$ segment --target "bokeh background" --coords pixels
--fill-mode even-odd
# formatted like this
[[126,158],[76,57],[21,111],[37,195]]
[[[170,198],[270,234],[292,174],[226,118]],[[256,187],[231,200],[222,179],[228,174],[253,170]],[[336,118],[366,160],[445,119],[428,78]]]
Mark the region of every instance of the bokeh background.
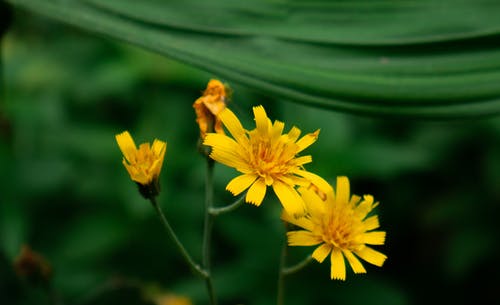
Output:
[[[169,240],[149,203],[141,198],[121,163],[121,154],[114,139],[116,133],[128,129],[139,143],[157,138],[168,141],[168,150],[161,178],[162,191],[159,201],[180,238],[196,259],[200,258],[203,221],[204,160],[197,152],[198,133],[192,103],[200,95],[209,79],[219,77],[158,55],[65,26],[23,11],[14,10],[13,22],[1,42],[3,86],[0,108],[0,304],[50,304],[43,289],[31,286],[15,275],[13,263],[23,244],[28,244],[50,261],[54,270],[54,284],[67,304],[148,304],[147,294],[170,292],[189,297],[194,304],[207,304],[204,283],[192,275]],[[267,95],[236,83],[228,82],[234,91],[231,106],[247,127],[252,126],[251,106],[263,104],[271,117],[299,127],[306,133],[321,128],[319,140],[307,150],[315,160],[308,168],[333,182],[338,174],[350,176],[353,193],[372,194],[381,202],[378,211],[383,229],[387,231],[387,245],[377,248],[389,256],[383,268],[367,266],[368,274],[361,275],[348,274],[346,282],[329,281],[329,263],[314,264],[287,279],[286,304],[491,304],[498,300],[500,241],[500,117],[446,121],[423,121],[393,118],[357,116],[304,106]],[[273,196],[268,196],[260,209],[246,204],[235,212],[218,218],[215,225],[213,262],[215,287],[222,304],[275,304],[278,266],[284,228],[278,217],[280,204]],[[223,189],[235,172],[218,165],[215,174],[216,203],[225,205],[234,199]],[[309,250],[293,248],[289,250],[289,263],[298,262]]]

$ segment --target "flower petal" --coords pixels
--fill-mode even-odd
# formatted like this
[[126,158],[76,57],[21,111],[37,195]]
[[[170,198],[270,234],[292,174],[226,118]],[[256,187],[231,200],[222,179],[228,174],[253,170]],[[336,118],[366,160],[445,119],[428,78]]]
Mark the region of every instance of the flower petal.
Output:
[[323,192],[327,194],[334,192],[333,187],[324,179],[320,176],[305,170],[297,169],[293,171],[295,172],[294,173],[308,180],[317,187]]
[[142,171],[138,171],[136,167],[132,165],[127,164],[124,158],[123,163],[127,170],[130,176],[131,180],[143,185],[148,185],[151,181],[152,177],[151,175],[147,175]]
[[156,138],[153,142],[151,149],[155,156],[161,157],[164,154],[167,147],[167,143],[159,140],[157,139]]
[[227,108],[219,113],[219,117],[222,122],[237,142],[244,145],[248,144],[248,139],[246,136],[246,131],[241,124],[241,123],[233,112]]
[[275,121],[272,126],[271,133],[270,132],[271,141],[275,141],[275,142],[279,139],[282,134],[284,127],[285,124],[284,123],[279,121]]
[[311,232],[314,228],[314,223],[309,219],[305,217],[301,217],[297,218],[289,214],[284,210],[283,210],[281,215],[281,219],[287,222],[307,230]]
[[314,252],[312,253],[312,257],[318,261],[321,264],[328,255],[332,251],[333,247],[331,244],[323,243],[323,244],[316,248]]
[[289,141],[294,142],[297,140],[301,133],[301,130],[294,126],[290,129],[290,130],[287,135],[289,139]]
[[338,178],[337,176],[336,193],[336,200],[337,204],[346,205],[349,201],[350,191],[349,182],[348,178],[345,176],[339,176]]
[[296,144],[299,148],[300,149],[296,152],[298,153],[300,152],[311,145],[317,140],[320,131],[319,129],[314,132],[315,133],[310,133],[303,136],[300,140],[296,142]]
[[246,197],[246,202],[251,203],[258,206],[261,204],[265,196],[267,187],[263,179],[261,178],[262,179],[257,179],[252,185],[248,191]]
[[212,150],[210,154],[210,157],[218,162],[237,169],[238,171],[246,173],[250,171],[249,165],[243,157],[241,151],[242,153],[242,147],[236,142],[232,139],[225,135],[212,133],[208,133],[205,138],[203,144],[212,147]]
[[320,219],[324,217],[325,211],[325,207],[326,207],[325,203],[318,194],[317,194],[312,190],[304,187],[300,187],[299,190],[305,204],[307,213],[310,214],[312,219]]
[[116,135],[115,137],[119,147],[123,154],[126,160],[130,163],[135,161],[135,154],[137,150],[135,143],[133,139],[128,131],[125,131],[121,133]]
[[342,253],[339,249],[335,248],[332,250],[331,257],[331,279],[345,280],[346,276],[346,268],[344,259]]
[[[204,139],[203,144],[208,146],[215,147],[218,149],[227,151],[232,152],[236,151],[241,150],[241,147],[236,141],[229,137],[225,135],[220,134],[208,133],[206,137]],[[235,154],[236,157],[239,154]]]
[[366,246],[362,248],[362,249],[354,251],[354,253],[367,262],[374,265],[381,267],[387,258],[387,256],[371,248],[371,247]]
[[309,155],[304,156],[296,157],[293,162],[298,166],[305,165],[303,164],[311,163],[312,161],[312,157]]
[[159,177],[161,170],[162,160],[158,159],[157,159],[155,160],[154,160],[150,168],[146,172],[148,173],[152,180],[155,178]]
[[[358,211],[359,205],[357,205],[360,201],[361,197],[357,195],[353,194],[350,199],[349,203],[352,207],[356,207],[356,211],[357,209]],[[362,209],[359,209],[359,211],[362,211]]]
[[279,199],[285,210],[290,214],[296,217],[304,214],[304,203],[302,199],[294,188],[276,179],[272,185],[275,193]]
[[350,250],[343,250],[342,252],[349,263],[355,274],[363,273],[366,273],[366,270],[358,258],[356,258]]
[[267,135],[269,132],[270,122],[265,111],[265,110],[262,105],[258,105],[260,106],[253,107],[254,116],[256,125],[256,128],[261,135]]
[[379,228],[380,224],[379,223],[378,217],[377,215],[373,215],[365,220],[363,223],[364,223],[364,230],[367,231],[373,230]]
[[356,213],[360,216],[358,217],[362,218],[366,217],[367,214],[372,211],[375,206],[374,203],[373,205],[374,200],[373,196],[369,195],[365,195],[364,194],[363,199],[356,208]]
[[373,232],[368,232],[363,234],[363,240],[365,244],[376,245],[383,245],[385,241],[386,233],[387,232],[381,231],[375,231]]
[[236,177],[231,180],[226,187],[226,190],[230,191],[233,195],[237,195],[239,194],[249,187],[256,180],[258,176],[257,175],[249,174],[245,174]]
[[158,175],[161,170],[162,166],[167,147],[167,142],[165,142],[155,139],[153,143],[152,148],[153,153],[158,159],[158,164],[154,165],[156,166],[155,172],[156,170]]
[[300,231],[293,231],[287,232],[288,242],[289,246],[310,246],[320,244],[322,241],[321,237],[315,235],[308,231],[302,230],[298,230]]

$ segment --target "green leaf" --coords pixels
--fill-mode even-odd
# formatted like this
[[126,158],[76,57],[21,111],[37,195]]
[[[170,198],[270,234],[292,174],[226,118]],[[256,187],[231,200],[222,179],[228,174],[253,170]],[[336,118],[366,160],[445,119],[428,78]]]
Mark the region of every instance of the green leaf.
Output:
[[500,2],[488,0],[470,1],[463,0],[381,1],[372,0],[334,1],[294,1],[262,0],[239,2],[227,0],[208,1],[112,0],[45,0],[10,0],[10,2],[40,14],[98,33],[140,46],[206,70],[228,81],[240,83],[272,95],[314,106],[360,114],[401,116],[423,118],[457,118],[500,114],[500,19]]

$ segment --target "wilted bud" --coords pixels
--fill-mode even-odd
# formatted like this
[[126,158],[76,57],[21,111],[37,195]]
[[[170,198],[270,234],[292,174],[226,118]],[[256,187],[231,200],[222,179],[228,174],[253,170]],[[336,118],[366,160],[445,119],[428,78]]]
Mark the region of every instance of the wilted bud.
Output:
[[214,132],[224,134],[224,132],[221,121],[217,116],[224,108],[225,110],[229,97],[229,87],[218,80],[212,78],[209,82],[202,96],[195,101],[193,105],[196,115],[196,122],[198,123],[200,130],[200,138],[203,140],[207,132]]
[[45,284],[49,283],[52,275],[52,269],[50,265],[46,259],[39,254],[35,252],[27,245],[23,245],[20,253],[14,262],[14,267],[16,274],[20,277],[25,279],[29,282],[35,285],[41,284]]

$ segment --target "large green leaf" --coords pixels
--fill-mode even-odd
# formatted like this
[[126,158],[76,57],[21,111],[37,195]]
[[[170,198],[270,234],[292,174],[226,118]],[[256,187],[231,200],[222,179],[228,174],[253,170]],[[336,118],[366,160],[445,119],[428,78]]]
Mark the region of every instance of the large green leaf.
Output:
[[500,6],[500,1],[436,0],[405,1],[399,0],[369,0],[287,1],[267,0],[245,1],[219,0],[214,1],[108,0],[8,0],[13,4],[85,29],[129,42],[209,71],[228,81],[241,83],[268,93],[311,105],[355,113],[434,118],[453,118],[492,115],[500,113]]

